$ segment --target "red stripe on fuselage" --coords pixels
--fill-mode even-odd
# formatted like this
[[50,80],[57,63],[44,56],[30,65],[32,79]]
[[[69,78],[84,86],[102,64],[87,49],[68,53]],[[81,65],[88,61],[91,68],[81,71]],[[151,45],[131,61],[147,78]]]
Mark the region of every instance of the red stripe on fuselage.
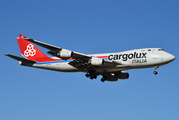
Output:
[[[37,62],[47,62],[60,61],[66,61],[67,60],[60,59],[55,59],[48,57],[44,58],[39,58]],[[109,56],[95,56],[98,58],[107,58]],[[76,59],[71,58],[69,59],[67,59],[68,61],[71,60],[71,61]]]
[[97,56],[97,58],[107,58],[109,56]]

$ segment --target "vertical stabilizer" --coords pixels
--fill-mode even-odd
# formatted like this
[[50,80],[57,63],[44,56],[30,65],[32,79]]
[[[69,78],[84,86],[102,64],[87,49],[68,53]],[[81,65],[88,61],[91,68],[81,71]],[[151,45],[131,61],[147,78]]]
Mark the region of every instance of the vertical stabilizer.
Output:
[[48,57],[41,51],[32,43],[28,41],[27,41],[23,39],[28,37],[23,36],[25,35],[19,34],[20,37],[17,37],[17,39],[20,49],[22,56],[30,60],[37,61],[43,61],[51,58]]

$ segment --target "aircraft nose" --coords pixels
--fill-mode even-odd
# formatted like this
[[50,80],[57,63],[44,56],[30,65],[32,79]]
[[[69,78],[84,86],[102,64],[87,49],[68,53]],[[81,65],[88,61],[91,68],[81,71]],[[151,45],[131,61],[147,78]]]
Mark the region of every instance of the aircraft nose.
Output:
[[173,55],[171,55],[171,59],[172,61],[175,60],[175,56]]
[[175,56],[169,53],[166,53],[164,57],[164,60],[167,62],[173,62],[171,61],[175,60]]

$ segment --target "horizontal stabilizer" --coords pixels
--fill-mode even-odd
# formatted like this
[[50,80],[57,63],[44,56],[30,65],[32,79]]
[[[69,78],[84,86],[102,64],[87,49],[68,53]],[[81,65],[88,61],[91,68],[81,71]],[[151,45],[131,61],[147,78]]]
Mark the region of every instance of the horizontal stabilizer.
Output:
[[9,54],[3,54],[14,59],[18,61],[20,61],[28,63],[36,63],[36,61],[34,61],[26,59],[16,56]]

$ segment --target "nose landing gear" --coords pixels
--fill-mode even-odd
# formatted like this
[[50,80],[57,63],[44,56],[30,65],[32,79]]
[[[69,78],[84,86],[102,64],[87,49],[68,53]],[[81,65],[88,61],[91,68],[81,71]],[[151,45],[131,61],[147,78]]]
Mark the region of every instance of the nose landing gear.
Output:
[[158,67],[159,69],[159,66],[155,66],[155,71],[153,72],[156,76],[158,74],[157,69]]

